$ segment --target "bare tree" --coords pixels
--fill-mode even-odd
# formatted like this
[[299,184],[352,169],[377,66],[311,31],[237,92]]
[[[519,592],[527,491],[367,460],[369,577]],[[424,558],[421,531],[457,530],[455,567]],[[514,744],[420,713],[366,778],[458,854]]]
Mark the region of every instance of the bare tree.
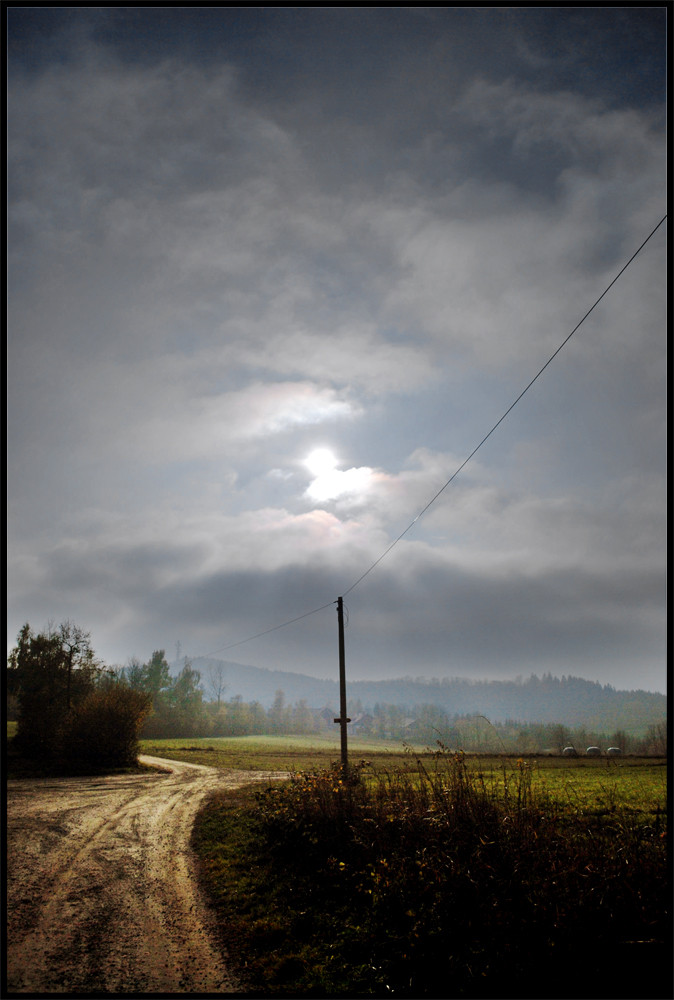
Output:
[[666,756],[668,748],[667,722],[664,720],[656,724],[650,725],[648,729],[647,737],[649,752],[659,756]]
[[219,710],[221,701],[222,696],[227,688],[225,681],[225,673],[226,669],[223,663],[210,664],[207,670],[207,681],[209,690],[216,699]]

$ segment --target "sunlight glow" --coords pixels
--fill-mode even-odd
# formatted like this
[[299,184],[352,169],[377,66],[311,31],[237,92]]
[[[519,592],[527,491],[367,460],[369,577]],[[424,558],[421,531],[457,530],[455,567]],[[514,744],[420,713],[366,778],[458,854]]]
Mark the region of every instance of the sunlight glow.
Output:
[[330,449],[324,448],[319,448],[312,451],[306,459],[304,463],[314,477],[319,477],[324,476],[332,472],[336,468],[337,460],[334,454]]
[[321,447],[312,451],[303,463],[309,471],[313,479],[306,491],[306,496],[312,500],[322,502],[337,499],[347,495],[354,496],[366,492],[371,480],[372,469],[366,467],[341,470],[337,468],[338,461],[334,453],[330,449]]

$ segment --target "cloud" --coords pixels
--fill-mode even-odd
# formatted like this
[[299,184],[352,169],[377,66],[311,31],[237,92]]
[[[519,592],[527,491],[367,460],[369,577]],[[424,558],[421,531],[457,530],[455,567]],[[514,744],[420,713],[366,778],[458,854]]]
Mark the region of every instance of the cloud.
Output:
[[307,489],[305,494],[309,499],[321,502],[357,495],[361,497],[368,492],[373,470],[367,467],[344,470],[330,470],[319,475],[313,480]]
[[[583,21],[583,30],[613,44],[602,66],[625,66],[610,85],[588,70],[577,84],[580,20],[506,11],[264,13],[240,43],[248,14],[187,12],[49,18],[54,58],[40,42],[12,57],[9,104],[8,398],[11,630],[25,619],[71,617],[100,635],[105,657],[119,659],[178,639],[198,653],[346,591],[407,527],[412,529],[352,594],[362,673],[418,666],[420,672],[602,662],[606,678],[643,652],[654,678],[664,628],[665,230],[662,228],[537,383],[445,491],[445,484],[614,277],[664,212],[665,160],[661,107],[641,90],[632,100],[624,90],[627,39],[611,11]],[[283,654],[307,667],[322,659],[319,624],[306,622],[307,644],[283,632]],[[329,447],[340,459],[313,476],[301,463],[317,447]],[[149,31],[147,52],[128,31],[162,16],[162,41]],[[249,652],[259,663],[273,653],[272,639]],[[651,65],[635,42],[634,65]],[[317,30],[323,55],[306,44]]]

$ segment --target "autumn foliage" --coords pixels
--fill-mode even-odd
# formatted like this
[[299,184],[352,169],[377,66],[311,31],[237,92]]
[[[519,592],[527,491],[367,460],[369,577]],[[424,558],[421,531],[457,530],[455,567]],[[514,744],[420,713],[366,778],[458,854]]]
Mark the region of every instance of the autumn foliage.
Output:
[[88,770],[132,765],[136,762],[139,749],[138,734],[144,720],[151,710],[151,698],[142,692],[136,691],[116,682],[102,689],[94,690],[75,708],[69,713],[61,729],[61,756],[73,769],[82,768]]

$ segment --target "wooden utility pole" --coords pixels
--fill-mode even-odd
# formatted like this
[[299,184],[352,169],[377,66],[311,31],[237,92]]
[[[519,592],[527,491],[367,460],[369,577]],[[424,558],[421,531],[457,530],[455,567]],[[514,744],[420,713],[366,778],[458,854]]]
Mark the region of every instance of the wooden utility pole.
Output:
[[345,664],[344,624],[343,611],[343,598],[338,596],[337,603],[339,638],[339,668],[340,690],[340,717],[333,720],[340,725],[341,747],[341,758],[342,768],[345,776],[348,770],[347,725],[351,720],[347,716]]

